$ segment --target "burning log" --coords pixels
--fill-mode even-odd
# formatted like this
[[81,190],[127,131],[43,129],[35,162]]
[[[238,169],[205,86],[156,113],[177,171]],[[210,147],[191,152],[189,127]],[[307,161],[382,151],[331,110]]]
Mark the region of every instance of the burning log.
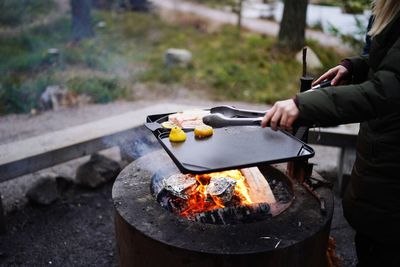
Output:
[[234,206],[213,210],[196,214],[193,219],[195,221],[205,223],[219,224],[230,225],[228,224],[247,223],[254,222],[266,219],[272,217],[270,208],[269,204],[265,203],[259,203],[243,206]]
[[241,171],[244,176],[249,187],[249,194],[253,203],[275,203],[276,201],[275,197],[272,191],[268,182],[264,176],[256,166],[251,168],[241,169]]
[[197,186],[197,181],[194,176],[190,175],[179,174],[175,174],[170,176],[164,180],[164,189],[171,193],[173,195],[179,198],[186,199],[188,199],[188,196],[192,194],[195,190]]

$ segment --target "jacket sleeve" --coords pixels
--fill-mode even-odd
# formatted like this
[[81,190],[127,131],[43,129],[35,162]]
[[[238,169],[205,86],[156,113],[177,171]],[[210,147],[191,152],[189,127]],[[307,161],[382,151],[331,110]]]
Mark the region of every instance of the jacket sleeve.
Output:
[[352,78],[351,80],[352,84],[357,84],[366,81],[368,77],[369,66],[368,61],[368,55],[362,55],[364,56],[359,56],[347,58],[351,63],[352,69],[352,73],[351,71]]
[[[300,124],[313,125],[328,126],[365,121],[381,117],[396,112],[400,112],[400,39],[398,39],[388,52],[374,73],[373,78],[360,84],[331,87],[311,91],[303,93],[297,95],[300,113],[299,120]],[[356,64],[354,68],[359,67]]]

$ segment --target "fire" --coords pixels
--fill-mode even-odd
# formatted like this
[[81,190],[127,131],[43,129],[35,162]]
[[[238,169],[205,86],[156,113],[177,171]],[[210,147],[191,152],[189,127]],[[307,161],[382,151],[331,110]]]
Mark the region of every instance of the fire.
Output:
[[197,175],[195,177],[198,182],[198,185],[194,193],[189,196],[187,208],[181,212],[181,215],[187,217],[194,214],[198,213],[212,210],[225,207],[224,203],[218,197],[212,196],[212,201],[207,195],[206,191],[211,179],[211,178],[224,177],[228,177],[234,179],[236,183],[234,190],[234,195],[239,201],[238,205],[247,205],[253,203],[249,195],[249,190],[244,177],[242,173],[238,170],[228,170],[230,171],[216,172],[207,174]]

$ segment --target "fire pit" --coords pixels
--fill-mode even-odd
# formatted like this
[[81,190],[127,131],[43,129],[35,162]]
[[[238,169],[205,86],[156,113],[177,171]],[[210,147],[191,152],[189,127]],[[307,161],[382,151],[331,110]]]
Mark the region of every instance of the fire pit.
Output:
[[252,222],[265,219],[279,214],[289,207],[294,198],[293,186],[291,180],[284,176],[279,172],[273,172],[273,168],[263,168],[263,172],[267,175],[267,179],[263,174],[256,166],[251,168],[230,170],[197,175],[176,173],[172,170],[165,170],[159,171],[151,178],[151,192],[161,205],[167,210],[190,220],[199,222],[217,224],[232,224]]
[[[147,155],[133,162],[124,169],[115,181],[112,194],[115,208],[115,222],[120,266],[325,266],[329,232],[333,209],[333,196],[329,189],[322,187],[317,189],[317,193],[325,199],[326,213],[320,213],[320,202],[300,184],[286,175],[286,164],[257,166],[266,179],[273,179],[283,187],[279,190],[287,190],[280,196],[276,191],[277,203],[288,204],[276,216],[272,216],[273,205],[264,206],[271,211],[264,210],[257,215],[250,216],[251,220],[231,218],[227,221],[219,220],[215,212],[208,210],[205,214],[214,219],[202,221],[194,216],[184,216],[168,210],[160,204],[162,186],[158,186],[161,178],[181,173],[165,152],[160,150]],[[240,207],[227,207],[223,209],[233,209],[240,214]],[[319,177],[314,172],[313,177]],[[246,209],[245,213],[252,212]]]

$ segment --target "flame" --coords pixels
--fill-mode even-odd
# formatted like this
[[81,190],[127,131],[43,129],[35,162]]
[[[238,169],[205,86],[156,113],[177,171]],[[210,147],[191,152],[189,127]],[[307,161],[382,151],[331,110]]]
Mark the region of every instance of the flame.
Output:
[[207,174],[197,175],[195,177],[198,182],[198,185],[194,193],[189,196],[187,208],[181,212],[181,215],[187,217],[194,214],[198,213],[212,210],[225,207],[224,203],[217,196],[212,196],[212,201],[209,200],[206,191],[207,187],[210,182],[211,178],[218,177],[228,177],[236,180],[236,184],[234,192],[234,196],[238,197],[240,200],[240,205],[247,205],[253,203],[249,195],[248,187],[246,183],[245,178],[239,170],[228,170],[230,171],[216,172]]

